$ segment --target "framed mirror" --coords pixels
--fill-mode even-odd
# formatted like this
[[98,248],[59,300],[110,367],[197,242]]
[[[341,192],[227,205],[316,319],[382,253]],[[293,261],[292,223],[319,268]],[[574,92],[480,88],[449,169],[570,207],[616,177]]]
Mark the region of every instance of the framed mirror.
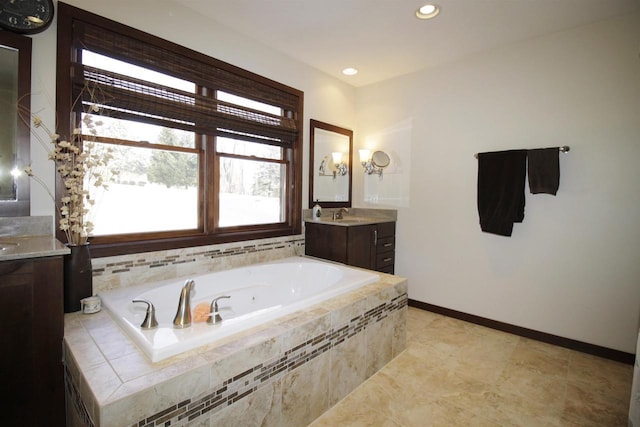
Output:
[[346,207],[351,207],[352,183],[352,159],[353,131],[326,123],[310,119],[310,159],[309,182],[309,209],[318,201],[321,206],[329,208]]
[[10,33],[0,30],[0,216],[30,216],[30,186],[29,177],[21,170],[30,163],[30,124],[20,119],[18,112],[18,103],[22,112],[21,117],[30,117],[31,65],[31,38]]

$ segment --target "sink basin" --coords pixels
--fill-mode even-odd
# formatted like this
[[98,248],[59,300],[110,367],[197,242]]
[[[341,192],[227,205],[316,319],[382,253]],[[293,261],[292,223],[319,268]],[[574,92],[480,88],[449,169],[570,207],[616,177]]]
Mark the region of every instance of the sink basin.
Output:
[[381,221],[381,218],[366,217],[352,216],[346,216],[341,219],[330,219],[332,218],[323,219],[319,222],[328,223],[346,225],[350,225],[370,223],[376,223]]
[[336,222],[347,223],[353,223],[370,222],[375,220],[371,218],[357,217],[344,217],[344,218],[332,220],[332,221]]

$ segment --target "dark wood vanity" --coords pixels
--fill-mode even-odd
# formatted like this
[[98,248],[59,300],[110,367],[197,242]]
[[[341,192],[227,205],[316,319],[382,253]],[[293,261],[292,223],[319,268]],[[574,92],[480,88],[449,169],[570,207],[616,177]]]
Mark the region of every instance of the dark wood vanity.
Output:
[[63,315],[62,257],[52,257],[0,262],[0,339],[2,351],[0,359],[3,369],[3,387],[6,391],[4,401],[6,408],[3,412],[3,418],[7,425],[64,425],[64,392],[62,359]]
[[64,329],[63,298],[63,256],[69,250],[50,236],[17,237],[0,235],[0,349],[0,362],[4,394],[2,415],[3,425],[38,426],[65,426],[64,381],[64,369],[62,361],[62,346]]
[[[312,212],[305,213],[305,254],[362,268],[393,274],[395,262],[395,229],[397,213],[394,209],[351,208],[353,164],[353,132],[354,131],[311,119],[310,127],[309,208],[319,205],[324,209],[320,218],[312,218]],[[374,156],[370,162],[362,164],[366,174],[375,173],[382,177],[382,171],[389,163],[389,157],[381,151],[376,151],[378,157],[385,156],[387,160],[381,161]],[[340,167],[339,159],[330,160],[334,154],[343,155],[349,162]]]
[[[52,218],[46,217],[30,216],[30,177],[23,173],[16,178],[7,175],[0,180],[0,350],[0,375],[3,393],[1,408],[2,426],[65,426],[64,386],[64,368],[62,362],[63,318],[63,256],[69,250],[53,237]],[[22,168],[30,163],[31,69],[32,38],[0,30],[0,61],[3,65],[3,91],[1,103],[7,107],[18,105],[14,110],[4,109],[2,121],[3,134],[0,143],[0,169]],[[16,82],[12,88],[9,82]]]
[[395,221],[389,221],[381,220],[380,222],[361,224],[321,221],[317,222],[309,221],[305,223],[305,254],[354,266],[392,274],[394,273],[395,255]]

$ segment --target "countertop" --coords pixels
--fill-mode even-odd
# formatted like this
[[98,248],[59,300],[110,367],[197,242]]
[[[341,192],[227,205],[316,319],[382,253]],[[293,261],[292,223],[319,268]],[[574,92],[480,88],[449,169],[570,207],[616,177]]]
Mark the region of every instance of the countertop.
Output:
[[0,236],[0,261],[4,261],[33,258],[64,255],[70,253],[70,249],[63,244],[54,237],[49,235],[35,236],[32,235],[28,236]]
[[320,218],[314,220],[312,217],[312,209],[303,211],[305,223],[314,223],[341,226],[355,226],[397,221],[397,211],[389,209],[353,208],[349,208],[346,213],[342,213],[343,219],[332,219],[334,213],[342,210],[339,208],[328,208],[322,210],[322,214]]
[[352,216],[345,215],[342,219],[333,219],[329,216],[321,216],[320,219],[313,220],[312,218],[305,219],[305,222],[310,223],[326,224],[330,225],[343,226],[357,226],[362,225],[375,224],[385,222],[394,222],[395,220],[390,218],[376,217]]

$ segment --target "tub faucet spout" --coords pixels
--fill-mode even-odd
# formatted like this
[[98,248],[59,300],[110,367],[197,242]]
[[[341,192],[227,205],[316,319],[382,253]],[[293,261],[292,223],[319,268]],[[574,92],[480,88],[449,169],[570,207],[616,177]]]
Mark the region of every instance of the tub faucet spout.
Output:
[[190,297],[190,293],[193,288],[195,284],[193,280],[187,280],[184,285],[181,291],[180,296],[177,312],[174,318],[173,323],[174,327],[179,329],[189,327],[191,326],[191,318]]

